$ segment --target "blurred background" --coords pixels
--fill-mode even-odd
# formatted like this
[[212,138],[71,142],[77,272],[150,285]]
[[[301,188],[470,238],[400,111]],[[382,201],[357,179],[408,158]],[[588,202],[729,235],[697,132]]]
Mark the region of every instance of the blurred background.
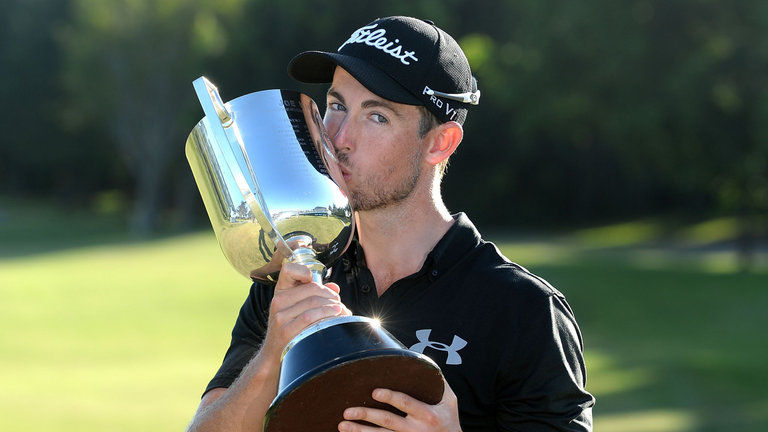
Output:
[[202,391],[222,359],[234,319],[248,287],[221,255],[184,156],[184,140],[203,114],[190,83],[202,74],[216,84],[224,100],[267,88],[296,88],[323,102],[325,87],[292,83],[284,69],[293,55],[308,49],[334,50],[352,31],[378,17],[401,14],[431,19],[457,39],[467,54],[482,91],[481,103],[467,118],[464,141],[449,168],[442,193],[451,211],[466,211],[481,230],[511,258],[545,277],[568,296],[584,333],[590,389],[597,397],[596,431],[760,431],[768,429],[768,351],[763,334],[768,319],[768,185],[768,2],[695,0],[487,0],[392,0],[384,3],[329,0],[0,0],[0,387],[0,430],[183,430],[193,413]]

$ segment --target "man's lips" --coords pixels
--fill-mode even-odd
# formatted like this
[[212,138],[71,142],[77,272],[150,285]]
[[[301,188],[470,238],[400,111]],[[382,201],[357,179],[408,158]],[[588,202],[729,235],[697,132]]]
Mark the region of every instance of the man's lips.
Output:
[[350,178],[351,176],[351,174],[349,170],[344,166],[340,164],[339,166],[343,177],[346,180]]

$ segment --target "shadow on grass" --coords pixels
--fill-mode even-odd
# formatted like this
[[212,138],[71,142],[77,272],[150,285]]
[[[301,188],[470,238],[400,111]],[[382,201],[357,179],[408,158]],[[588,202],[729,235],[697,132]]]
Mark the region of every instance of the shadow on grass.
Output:
[[[66,209],[43,202],[24,200],[12,200],[0,198],[0,259],[22,258],[40,254],[59,252],[79,248],[111,244],[128,244],[166,239],[173,236],[190,232],[192,230],[159,232],[149,236],[140,236],[130,232],[126,216],[122,214],[114,213],[107,214],[79,209]],[[201,225],[199,230],[211,228]]]

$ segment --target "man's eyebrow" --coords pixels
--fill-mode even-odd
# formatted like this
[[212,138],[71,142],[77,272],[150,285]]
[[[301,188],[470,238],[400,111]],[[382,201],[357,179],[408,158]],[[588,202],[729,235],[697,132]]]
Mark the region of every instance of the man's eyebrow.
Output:
[[332,97],[338,99],[343,105],[345,102],[343,96],[338,92],[332,88],[328,88],[330,89],[326,92],[328,97]]
[[361,108],[370,108],[379,107],[386,108],[393,112],[397,113],[398,111],[395,106],[391,103],[385,100],[375,99],[370,99],[361,103]]
[[[366,109],[379,107],[380,108],[384,108],[390,111],[394,114],[399,117],[404,117],[403,113],[392,103],[384,99],[369,99],[361,102],[361,108]],[[331,97],[336,99],[343,104],[347,104],[346,103],[342,95],[337,91],[330,87],[327,92],[327,96]]]

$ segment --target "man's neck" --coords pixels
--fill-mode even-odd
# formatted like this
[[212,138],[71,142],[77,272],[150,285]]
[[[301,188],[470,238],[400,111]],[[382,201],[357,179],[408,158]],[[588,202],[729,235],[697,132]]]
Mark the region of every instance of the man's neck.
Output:
[[438,200],[426,205],[415,206],[404,204],[371,211],[357,213],[358,238],[365,252],[367,266],[373,274],[378,294],[382,295],[394,282],[418,271],[423,265],[428,254],[445,234],[454,222],[444,205]]

